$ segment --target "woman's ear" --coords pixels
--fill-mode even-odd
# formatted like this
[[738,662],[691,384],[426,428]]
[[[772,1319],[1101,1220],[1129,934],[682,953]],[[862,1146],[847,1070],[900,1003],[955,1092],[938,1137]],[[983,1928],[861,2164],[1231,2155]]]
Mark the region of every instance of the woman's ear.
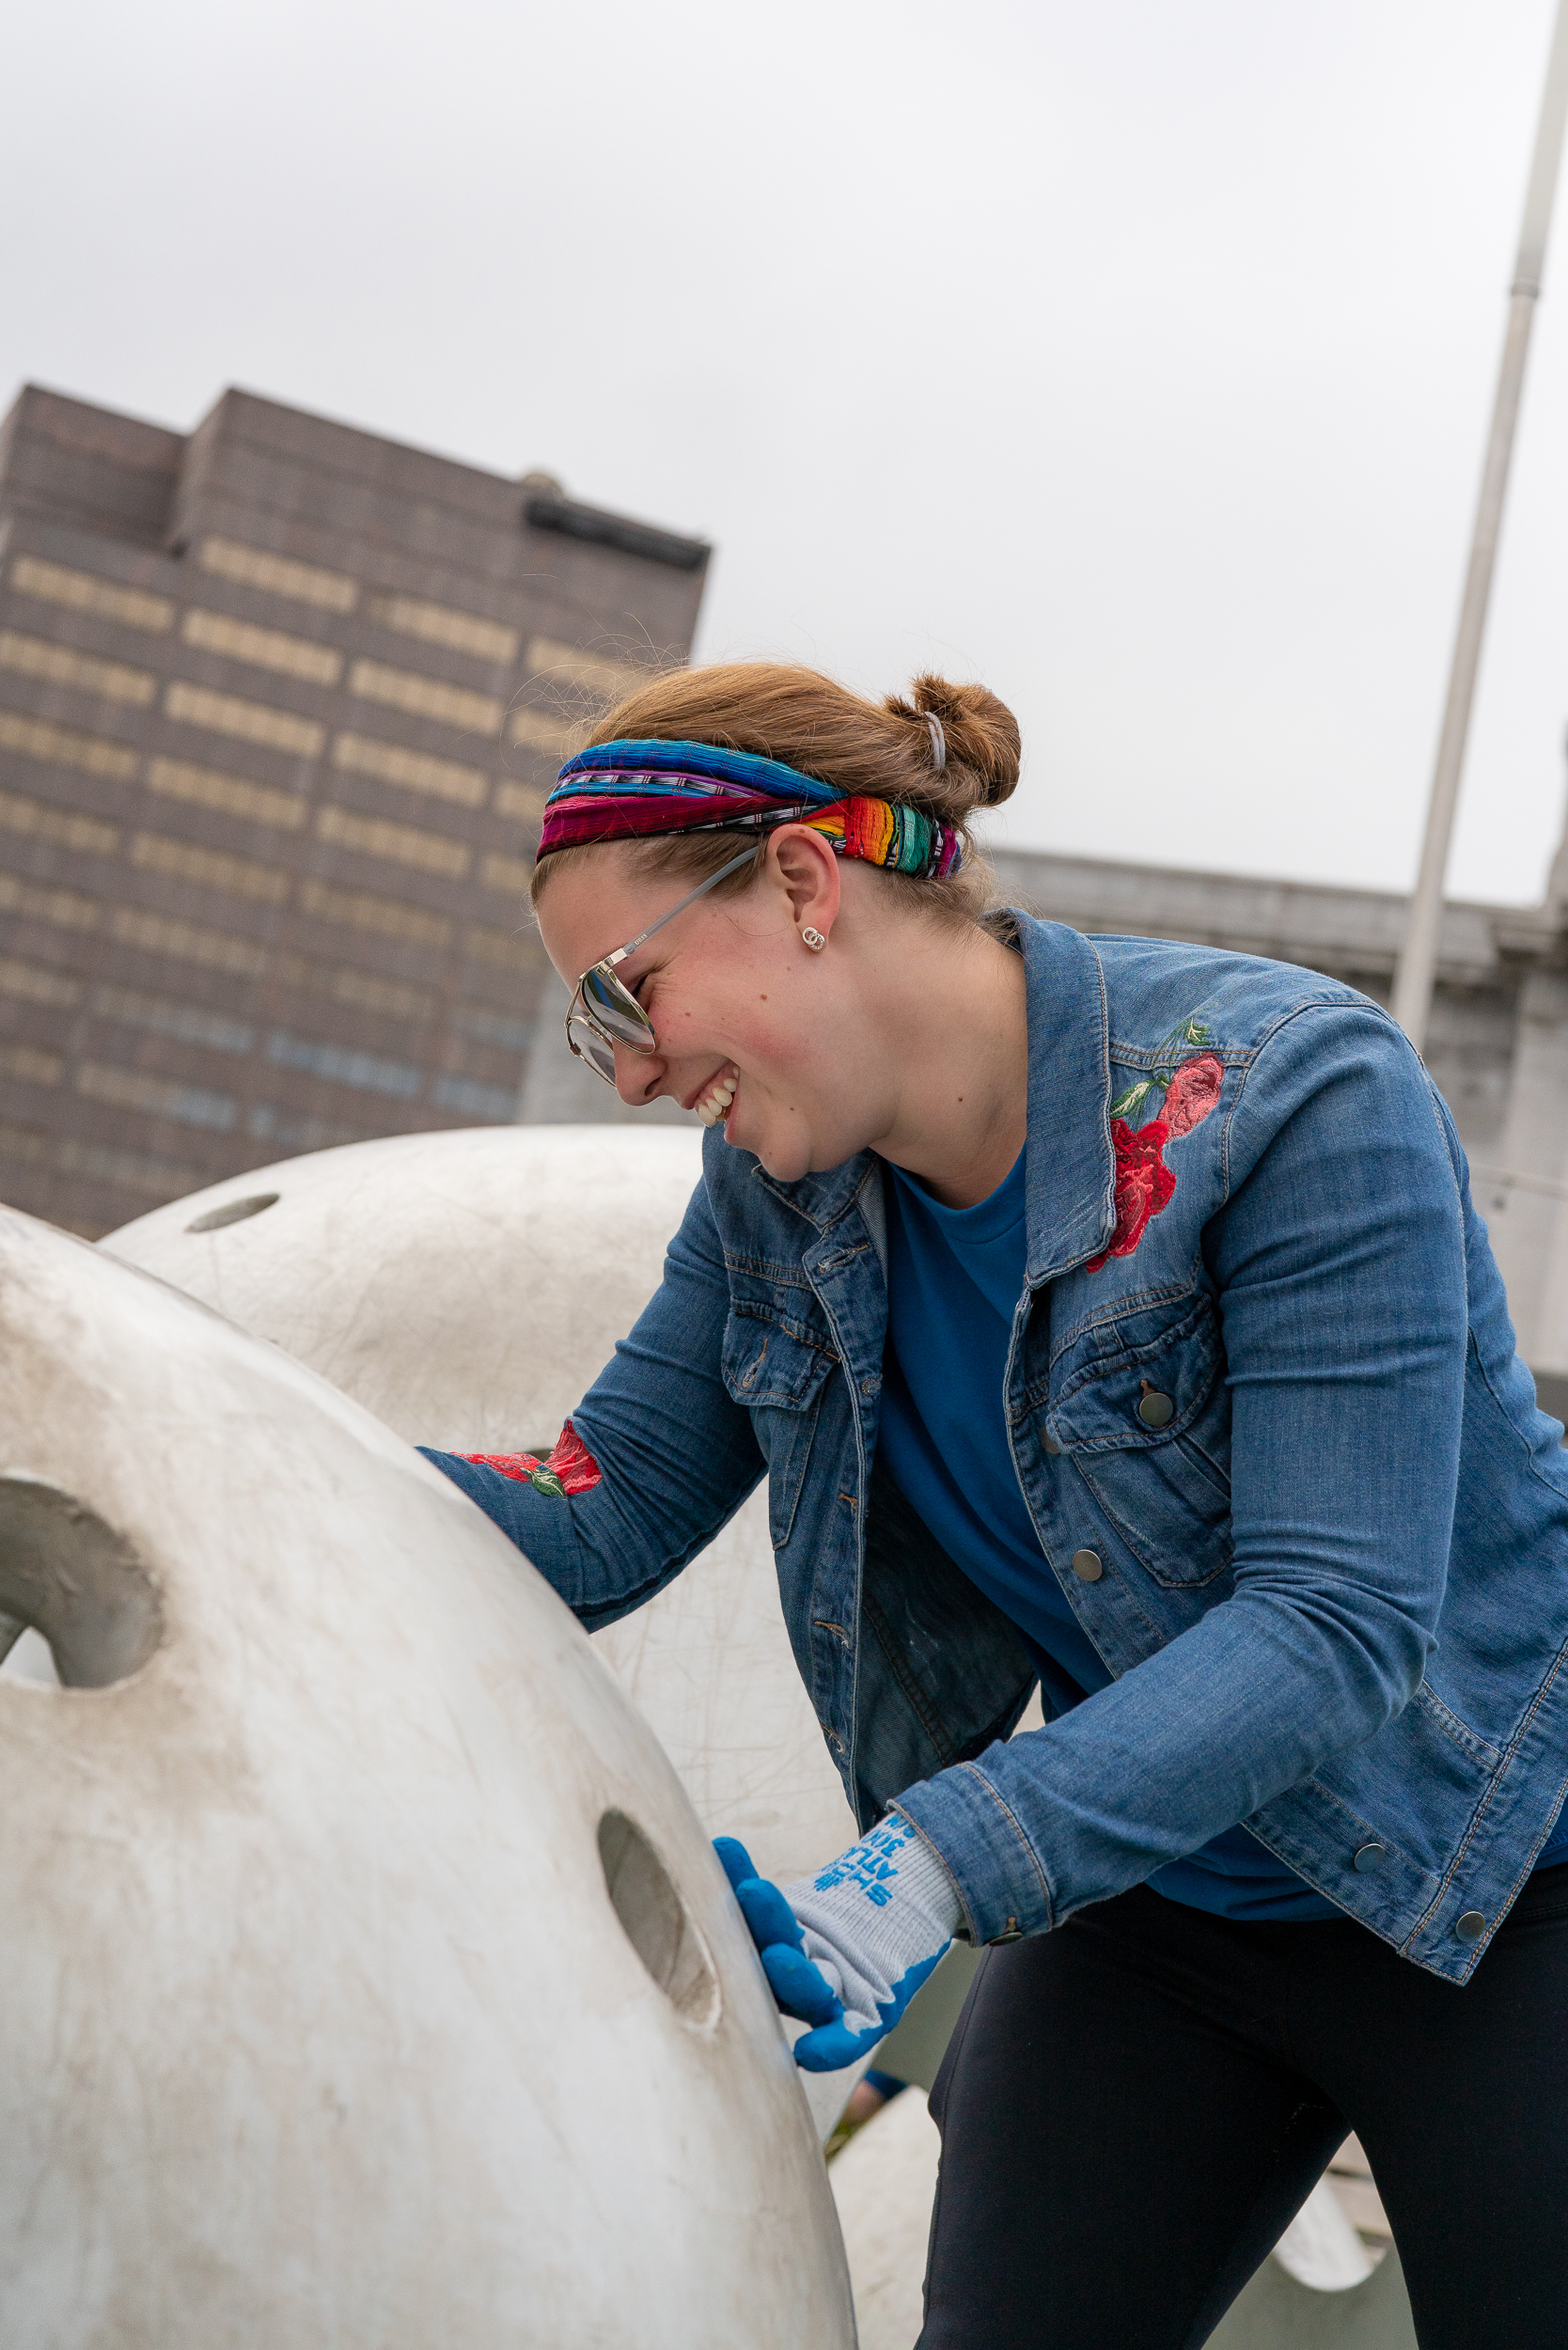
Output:
[[804,825],[794,824],[782,827],[769,838],[769,857],[788,903],[792,924],[797,932],[810,927],[823,938],[829,938],[840,906],[841,880],[839,857],[823,835]]

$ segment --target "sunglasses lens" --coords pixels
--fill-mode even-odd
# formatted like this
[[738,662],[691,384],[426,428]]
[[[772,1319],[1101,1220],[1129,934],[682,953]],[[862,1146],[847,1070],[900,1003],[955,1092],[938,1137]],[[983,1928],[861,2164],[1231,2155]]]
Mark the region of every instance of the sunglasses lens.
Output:
[[583,1017],[573,1016],[568,1026],[568,1039],[572,1050],[589,1064],[605,1082],[613,1086],[616,1078],[613,1049]]
[[595,969],[586,974],[580,985],[583,1004],[612,1040],[645,1054],[654,1049],[654,1038],[651,1022],[636,1001],[615,977]]

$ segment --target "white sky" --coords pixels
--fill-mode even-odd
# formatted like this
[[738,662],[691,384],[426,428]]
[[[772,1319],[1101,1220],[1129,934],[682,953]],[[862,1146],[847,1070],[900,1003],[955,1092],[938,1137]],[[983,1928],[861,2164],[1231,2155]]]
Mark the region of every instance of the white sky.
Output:
[[[698,653],[805,656],[880,693],[926,664],[983,678],[1014,704],[1026,732],[1026,779],[1006,822],[1013,841],[1086,853],[1408,886],[1415,860],[1552,8],[1543,0],[797,0],[788,8],[716,0],[567,8],[526,0],[59,0],[9,20],[0,163],[0,400],[26,379],[187,428],[230,382],[509,473],[543,465],[579,494],[717,541]],[[1560,822],[1568,696],[1568,227],[1560,220],[1534,346],[1450,887],[1459,895],[1535,898]]]

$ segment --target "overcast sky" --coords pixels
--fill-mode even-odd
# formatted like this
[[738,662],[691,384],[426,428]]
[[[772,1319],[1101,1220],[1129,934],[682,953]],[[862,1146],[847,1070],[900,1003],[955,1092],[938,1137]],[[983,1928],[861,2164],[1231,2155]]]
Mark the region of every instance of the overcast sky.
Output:
[[[576,494],[715,540],[698,654],[805,657],[881,693],[927,665],[991,682],[1021,716],[1026,776],[1005,827],[1013,841],[1076,852],[1408,887],[1416,855],[1550,21],[1550,0],[798,0],[789,8],[705,0],[570,8],[531,0],[60,0],[10,20],[0,178],[0,399],[26,379],[187,429],[233,383],[511,475],[544,466]],[[1450,889],[1459,895],[1532,900],[1561,822],[1568,696],[1568,232],[1560,222],[1536,337]]]

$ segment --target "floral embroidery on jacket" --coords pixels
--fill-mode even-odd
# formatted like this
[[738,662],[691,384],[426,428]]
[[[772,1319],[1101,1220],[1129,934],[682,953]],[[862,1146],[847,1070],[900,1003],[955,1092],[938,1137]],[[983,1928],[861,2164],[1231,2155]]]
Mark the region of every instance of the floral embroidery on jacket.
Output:
[[[1161,1045],[1153,1070],[1121,1092],[1110,1104],[1110,1128],[1115,1158],[1115,1229],[1109,1245],[1084,1267],[1088,1273],[1097,1272],[1113,1257],[1129,1255],[1137,1248],[1151,1219],[1164,1210],[1176,1191],[1176,1174],[1164,1164],[1166,1143],[1188,1135],[1216,1105],[1225,1075],[1223,1063],[1212,1050],[1200,1049],[1178,1063],[1174,1056],[1184,1049],[1208,1047],[1213,1042],[1208,1027],[1189,1017]],[[1152,1097],[1164,1094],[1158,1114],[1135,1129],[1130,1122],[1131,1113],[1153,1104]]]
[[545,1462],[527,1452],[506,1455],[468,1454],[458,1457],[492,1468],[509,1479],[528,1483],[537,1491],[552,1498],[564,1498],[591,1490],[602,1480],[599,1465],[568,1419]]

